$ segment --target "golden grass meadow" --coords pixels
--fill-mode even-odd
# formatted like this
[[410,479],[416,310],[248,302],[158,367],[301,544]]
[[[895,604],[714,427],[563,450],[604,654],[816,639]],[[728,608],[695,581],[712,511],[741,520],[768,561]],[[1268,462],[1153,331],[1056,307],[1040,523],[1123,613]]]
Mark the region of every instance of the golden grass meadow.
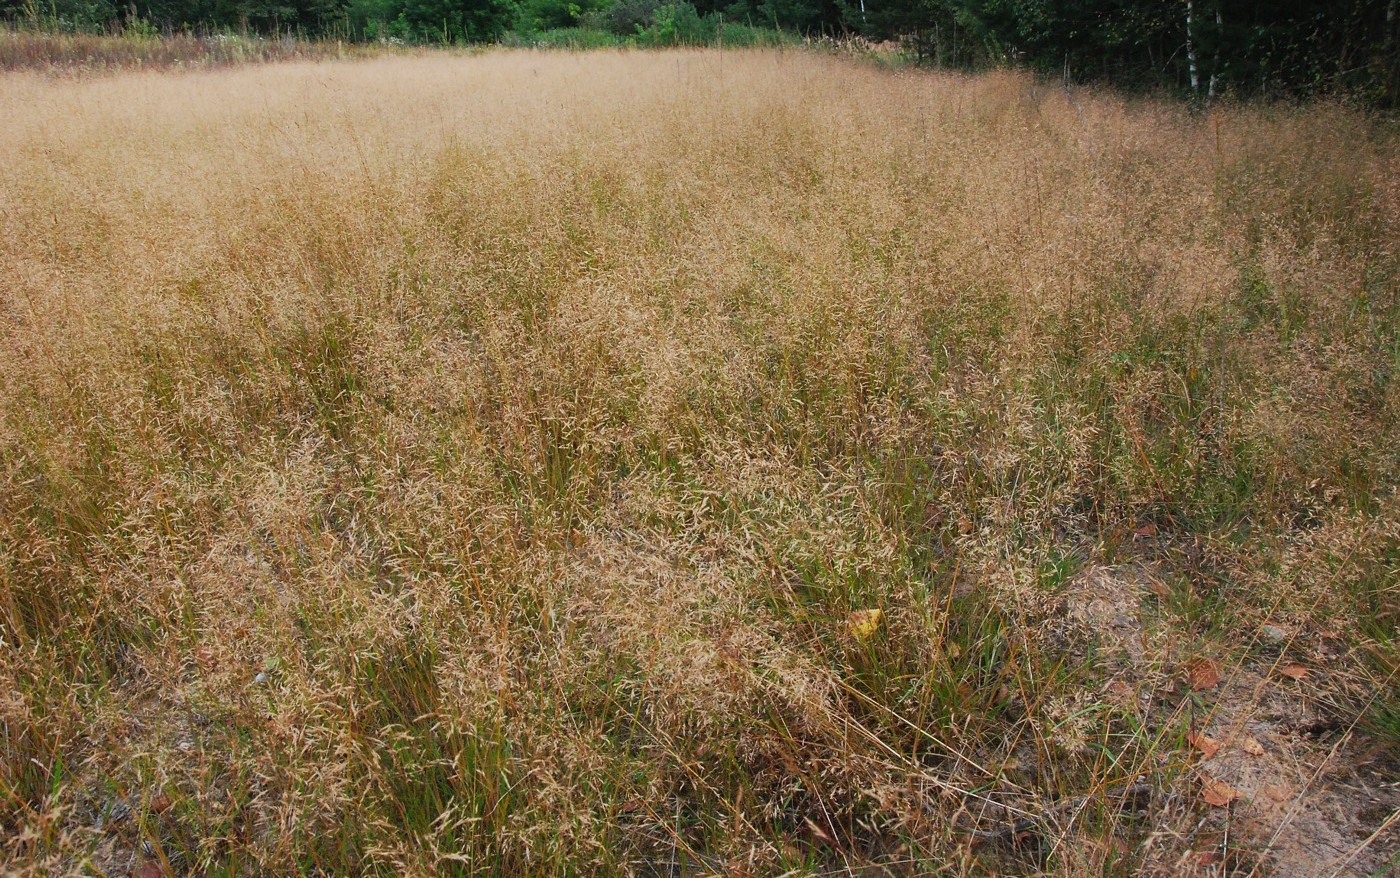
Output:
[[182,71],[0,76],[0,871],[33,875],[1375,875],[1400,863],[1400,584],[1400,138],[1392,122],[1332,102],[1209,108],[1048,84],[1012,71],[973,76],[901,70],[808,50],[447,53]]

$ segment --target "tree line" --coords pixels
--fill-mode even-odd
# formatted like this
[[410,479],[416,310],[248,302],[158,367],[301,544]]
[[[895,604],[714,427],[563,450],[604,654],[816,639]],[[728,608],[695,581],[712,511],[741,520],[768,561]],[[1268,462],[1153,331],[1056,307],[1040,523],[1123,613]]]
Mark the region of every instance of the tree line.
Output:
[[1016,62],[1071,81],[1103,80],[1129,87],[1179,90],[1202,99],[1218,96],[1297,95],[1344,92],[1387,107],[1400,106],[1400,19],[1394,0],[917,0],[0,0],[0,16],[15,24],[34,22],[75,30],[191,31],[415,43],[496,41],[511,36],[521,41],[566,28],[626,38],[649,34],[663,42],[703,42],[721,38],[726,26],[813,37],[896,40],[919,62],[965,70]]

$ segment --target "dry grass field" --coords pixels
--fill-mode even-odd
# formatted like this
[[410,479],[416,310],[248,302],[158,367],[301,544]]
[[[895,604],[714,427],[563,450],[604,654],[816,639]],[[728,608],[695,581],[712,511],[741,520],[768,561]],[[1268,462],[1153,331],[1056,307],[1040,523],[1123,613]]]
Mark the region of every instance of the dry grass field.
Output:
[[1342,105],[1188,107],[1038,84],[1027,76],[896,72],[812,52],[671,52],[452,54],[70,77],[11,72],[0,79],[0,872],[131,875],[1373,875],[1400,863],[1400,428],[1400,135]]

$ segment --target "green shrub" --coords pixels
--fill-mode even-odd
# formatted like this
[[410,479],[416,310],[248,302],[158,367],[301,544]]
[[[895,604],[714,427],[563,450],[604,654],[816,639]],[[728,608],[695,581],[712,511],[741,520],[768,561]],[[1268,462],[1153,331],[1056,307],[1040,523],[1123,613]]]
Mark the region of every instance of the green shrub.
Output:
[[606,31],[619,36],[632,36],[651,25],[655,11],[665,4],[660,0],[616,0],[611,4],[584,17],[585,26]]
[[521,34],[536,34],[555,30],[577,28],[587,15],[601,9],[605,4],[605,0],[524,0],[520,4],[516,21],[516,31]]
[[624,46],[627,42],[618,36],[601,30],[579,27],[564,27],[540,31],[530,35],[529,44],[542,48],[557,48],[581,50]]
[[653,11],[651,24],[645,28],[639,27],[637,31],[637,44],[645,46],[703,45],[713,42],[718,26],[718,18],[714,16],[702,18],[693,5],[688,2],[660,5]]
[[718,41],[722,46],[743,47],[771,47],[791,44],[799,42],[795,36],[785,32],[768,28],[757,27],[736,22],[722,22],[717,29]]

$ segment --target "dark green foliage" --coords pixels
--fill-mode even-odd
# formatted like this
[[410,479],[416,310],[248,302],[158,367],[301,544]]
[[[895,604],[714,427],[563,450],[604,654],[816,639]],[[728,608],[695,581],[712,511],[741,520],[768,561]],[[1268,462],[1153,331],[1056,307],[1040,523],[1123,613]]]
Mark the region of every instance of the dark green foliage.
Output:
[[0,19],[67,31],[130,31],[153,34],[227,32],[361,40],[395,39],[407,42],[483,42],[497,39],[512,25],[517,13],[516,0],[126,0],[51,0],[43,5],[29,0],[0,0]]
[[590,18],[589,24],[617,35],[629,36],[651,25],[655,12],[664,5],[663,0],[615,0]]
[[600,0],[520,0],[516,22],[516,32],[533,34],[547,31],[577,27],[585,16],[602,8],[605,4]]
[[846,17],[852,27],[879,38],[903,37],[913,43],[920,55],[944,63],[963,65],[1015,60],[1073,80],[1104,79],[1129,86],[1177,88],[1204,97],[1230,92],[1242,95],[1312,94],[1339,91],[1358,93],[1375,103],[1394,105],[1400,97],[1400,68],[1396,50],[1400,24],[1394,0],[1351,0],[1343,4],[1298,0],[1267,4],[1240,0],[1195,0],[1166,4],[1134,0],[893,0],[864,16]]
[[508,0],[474,0],[470,3],[459,0],[403,0],[397,22],[400,26],[402,36],[413,42],[479,42],[491,40],[502,34],[513,18],[514,11]]
[[668,46],[673,45],[700,45],[713,41],[716,21],[701,19],[694,6],[688,3],[669,3],[659,7],[653,12],[650,26],[644,29],[639,28],[638,42],[644,45]]

